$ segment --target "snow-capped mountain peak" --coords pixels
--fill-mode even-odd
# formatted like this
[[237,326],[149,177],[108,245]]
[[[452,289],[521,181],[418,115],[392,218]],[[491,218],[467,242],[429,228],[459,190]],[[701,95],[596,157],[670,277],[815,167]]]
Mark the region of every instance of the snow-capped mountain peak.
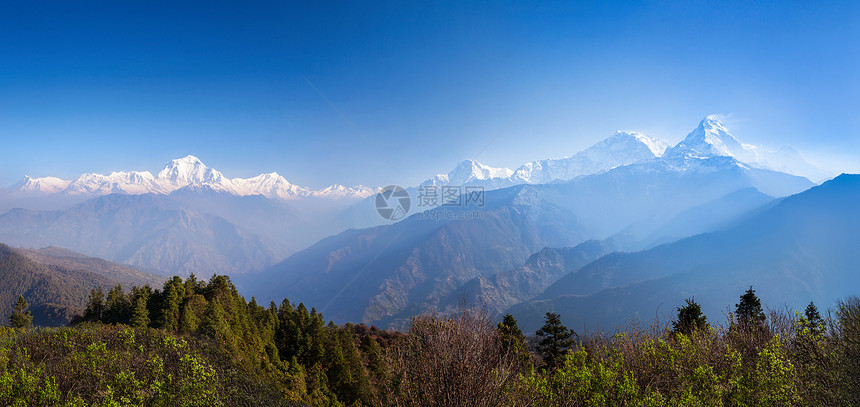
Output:
[[319,190],[311,192],[311,196],[315,197],[324,198],[343,199],[341,198],[357,197],[366,198],[377,193],[377,189],[360,185],[353,187],[349,187],[337,184]]
[[424,185],[460,185],[483,184],[492,185],[501,181],[506,184],[509,184],[510,178],[515,171],[507,168],[497,168],[488,166],[480,163],[473,159],[466,159],[457,164],[448,174],[439,174],[421,184]]
[[708,116],[700,122],[697,128],[687,135],[685,139],[666,153],[667,157],[674,158],[692,157],[697,158],[706,158],[722,156],[734,158],[745,163],[756,164],[760,161],[757,151],[757,147],[742,143],[729,133],[727,128],[719,120],[712,116]]
[[535,161],[524,165],[517,169],[513,177],[521,183],[545,183],[557,180],[569,180],[578,176],[599,173],[623,165],[662,156],[667,147],[665,143],[642,134],[634,132],[619,131],[611,136],[568,158]]
[[203,189],[243,196],[254,195],[262,195],[270,198],[293,199],[313,196],[339,199],[348,198],[364,198],[370,195],[373,189],[364,186],[348,187],[337,185],[316,191],[292,184],[276,172],[266,173],[250,178],[227,178],[221,172],[206,166],[200,159],[191,155],[169,161],[155,178],[149,171],[112,172],[108,174],[85,173],[72,181],[68,181],[53,177],[37,178],[26,177],[11,187],[11,191],[47,194],[62,193],[74,195],[102,195],[114,193],[137,194],[153,193],[160,194],[168,194],[181,188]]
[[237,178],[231,180],[234,194],[241,195],[261,195],[272,198],[291,199],[306,196],[311,192],[308,189],[292,184],[276,172],[272,172],[245,179]]
[[158,175],[158,183],[169,189],[177,189],[189,185],[208,184],[216,189],[231,190],[232,186],[229,179],[226,178],[219,172],[206,166],[201,160],[194,156],[190,155],[183,158],[173,160],[166,164],[164,168]]
[[54,177],[33,178],[25,175],[24,178],[12,186],[11,189],[17,191],[35,193],[55,193],[61,191],[67,187],[71,181],[64,180]]
[[83,174],[69,184],[65,191],[72,194],[98,194],[121,193],[140,194],[154,191],[156,190],[161,191],[161,187],[157,184],[155,179],[150,172],[146,171],[141,172],[133,171],[128,172],[113,172],[107,175],[88,173]]
[[487,166],[472,159],[466,159],[457,165],[448,175],[449,182],[460,184],[464,184],[473,180],[487,180],[495,178],[507,178],[513,174],[513,170],[506,168],[496,168]]
[[668,144],[660,140],[655,139],[647,135],[636,132],[619,131],[615,133],[615,137],[622,138],[620,137],[632,138],[644,145],[652,152],[655,157],[659,157],[663,155],[668,147]]

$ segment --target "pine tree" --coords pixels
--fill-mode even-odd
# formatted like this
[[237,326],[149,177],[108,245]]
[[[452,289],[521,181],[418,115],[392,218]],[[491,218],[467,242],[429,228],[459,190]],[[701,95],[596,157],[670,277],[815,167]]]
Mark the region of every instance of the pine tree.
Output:
[[144,328],[148,326],[150,322],[149,313],[147,306],[148,296],[144,294],[141,294],[136,296],[134,300],[134,308],[132,313],[131,324],[132,326],[140,328]]
[[762,308],[761,301],[755,294],[755,290],[751,286],[740,298],[740,302],[736,306],[735,314],[740,325],[747,328],[761,326],[766,319],[766,316]]
[[179,328],[182,332],[196,332],[199,326],[199,322],[193,307],[191,299],[183,305],[180,315]]
[[706,316],[702,313],[701,307],[693,298],[685,299],[686,306],[677,308],[678,313],[677,320],[672,322],[673,328],[673,332],[689,335],[696,330],[704,328],[708,326],[707,320]]
[[383,351],[376,340],[370,335],[364,335],[361,342],[360,349],[363,354],[367,357],[367,368],[377,380],[387,380],[389,372],[388,367],[384,360]]
[[520,360],[520,368],[522,372],[531,371],[533,367],[533,363],[531,355],[528,350],[528,347],[525,341],[525,336],[518,326],[516,319],[510,314],[506,314],[503,318],[502,322],[499,323],[497,327],[504,349],[508,352],[517,355]]
[[331,389],[335,391],[339,399],[347,405],[351,405],[355,403],[369,404],[371,396],[369,380],[353,341],[353,334],[345,329],[339,328],[331,323],[328,328],[331,333],[326,369]]
[[179,329],[180,315],[180,309],[181,299],[177,288],[177,284],[173,281],[168,281],[165,285],[163,296],[164,305],[163,304],[160,324],[162,328],[170,332],[174,332]]
[[19,295],[19,297],[10,316],[10,323],[13,328],[28,328],[32,326],[32,321],[33,317],[28,309],[29,305],[22,295]]
[[375,393],[379,399],[380,405],[389,405],[388,395],[390,394],[391,379],[391,375],[389,367],[385,360],[383,350],[377,341],[371,335],[367,334],[362,337],[360,349],[367,359],[367,368],[373,380],[373,385],[376,390]]
[[814,303],[815,302],[810,302],[805,311],[805,323],[810,332],[814,334],[819,334],[823,333],[825,325],[823,319]]
[[222,305],[217,299],[213,299],[208,304],[199,328],[199,332],[215,338],[224,343],[232,345],[232,334],[228,325]]
[[101,286],[91,290],[90,298],[83,317],[85,321],[101,321],[103,316],[105,306],[104,301],[104,293]]
[[575,343],[574,337],[577,335],[561,323],[560,315],[555,313],[547,312],[545,316],[545,324],[535,333],[542,338],[537,347],[538,353],[543,357],[547,367],[552,369],[561,365],[567,352]]
[[126,296],[125,296],[121,285],[118,284],[108,292],[107,299],[103,313],[102,321],[108,323],[127,323],[130,319],[129,304]]

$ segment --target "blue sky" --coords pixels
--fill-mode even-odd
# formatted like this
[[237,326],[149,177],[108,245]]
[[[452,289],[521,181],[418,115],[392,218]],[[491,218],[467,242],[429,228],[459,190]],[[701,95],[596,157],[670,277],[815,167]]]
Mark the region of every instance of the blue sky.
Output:
[[707,114],[724,114],[731,131],[744,142],[774,147],[793,145],[816,162],[833,170],[858,172],[860,161],[860,8],[855,2],[613,2],[506,2],[502,5],[467,2],[203,2],[178,5],[173,2],[12,2],[0,3],[0,185],[9,185],[25,175],[73,177],[79,173],[118,170],[159,170],[167,160],[192,153],[230,177],[277,171],[296,184],[319,187],[334,183],[375,185],[414,184],[438,172],[446,172],[463,158],[475,158],[489,165],[515,167],[530,160],[569,156],[618,130],[636,130],[676,143]]

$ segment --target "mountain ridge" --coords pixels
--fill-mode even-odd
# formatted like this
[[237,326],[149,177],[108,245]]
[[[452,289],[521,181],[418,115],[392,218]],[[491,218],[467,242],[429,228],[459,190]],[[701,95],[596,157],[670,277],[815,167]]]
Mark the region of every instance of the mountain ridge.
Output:
[[85,173],[73,180],[68,181],[53,177],[34,178],[26,176],[9,189],[21,193],[63,193],[73,195],[104,195],[113,193],[142,194],[148,193],[167,194],[182,188],[203,186],[238,196],[261,195],[271,198],[290,200],[305,198],[357,199],[366,198],[376,192],[374,188],[360,186],[348,187],[336,184],[319,190],[314,190],[292,184],[276,172],[262,174],[249,178],[229,178],[213,168],[208,167],[194,155],[187,155],[186,157],[170,160],[155,177],[148,171],[113,172],[106,174]]
[[[761,296],[772,306],[802,307],[811,300],[817,302],[852,295],[851,288],[860,282],[855,273],[860,264],[853,254],[853,245],[860,237],[860,219],[856,215],[856,208],[860,203],[860,175],[843,174],[830,181],[789,197],[727,230],[701,234],[639,252],[609,254],[561,278],[533,300],[511,307],[509,311],[533,328],[544,311],[560,312],[576,328],[599,325],[609,329],[624,324],[633,316],[650,322],[660,303],[679,304],[686,297],[694,296],[707,314],[716,316],[724,305],[750,285],[754,285]],[[672,309],[660,309],[662,318],[669,318]]]

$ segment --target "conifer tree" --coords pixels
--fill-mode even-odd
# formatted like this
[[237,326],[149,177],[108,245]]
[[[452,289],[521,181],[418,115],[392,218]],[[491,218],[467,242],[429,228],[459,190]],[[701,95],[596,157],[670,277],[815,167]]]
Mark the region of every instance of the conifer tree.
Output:
[[28,303],[21,294],[19,297],[10,316],[10,323],[12,328],[28,328],[32,326],[32,321],[33,317],[28,309]]
[[199,327],[199,332],[217,339],[223,343],[232,344],[232,334],[228,325],[222,305],[216,298],[208,303],[201,323]]
[[503,318],[502,322],[499,323],[497,328],[502,341],[503,346],[506,351],[516,355],[520,360],[520,367],[521,371],[530,371],[533,367],[532,357],[528,350],[528,347],[525,341],[525,336],[518,326],[516,319],[510,314],[506,314]]
[[360,349],[363,354],[367,357],[367,365],[368,369],[377,380],[387,380],[389,372],[387,364],[385,362],[382,349],[376,340],[370,335],[364,335],[361,342]]
[[105,306],[104,301],[104,293],[101,286],[91,290],[90,297],[83,317],[85,321],[101,321],[103,316]]
[[179,327],[180,331],[185,332],[196,332],[199,325],[199,321],[194,310],[192,300],[190,300],[183,304],[180,315]]
[[370,334],[363,336],[361,342],[360,349],[367,359],[367,368],[373,380],[374,388],[379,389],[375,392],[378,397],[381,405],[388,405],[388,396],[390,392],[389,386],[391,385],[391,375],[389,367],[385,360],[382,347],[379,344]]
[[333,331],[337,332],[333,336],[333,340],[337,342],[340,347],[345,371],[348,373],[346,377],[347,381],[341,383],[339,394],[341,399],[347,404],[353,404],[357,402],[361,404],[369,404],[371,400],[371,392],[369,379],[362,363],[361,358],[355,345],[352,332],[345,328],[334,327]]
[[706,316],[702,313],[701,306],[692,298],[685,299],[686,305],[683,307],[677,307],[678,314],[677,319],[672,322],[673,328],[673,332],[689,335],[696,330],[704,328],[708,326],[707,320]]
[[169,281],[165,284],[163,296],[163,302],[160,325],[164,329],[170,332],[174,332],[179,330],[181,298],[176,285],[174,281]]
[[824,328],[824,321],[817,308],[814,303],[815,302],[810,302],[806,308],[804,313],[805,317],[805,323],[810,332],[814,334],[819,334],[823,332]]
[[755,294],[755,290],[751,286],[740,298],[740,302],[736,306],[735,314],[740,325],[747,328],[761,326],[767,318],[762,308],[761,301]]
[[102,320],[107,323],[127,323],[129,319],[129,304],[127,299],[123,292],[122,286],[118,284],[108,292],[108,293]]
[[147,306],[148,296],[141,293],[134,298],[134,307],[132,312],[131,323],[132,326],[140,328],[144,328],[148,326],[150,322],[149,313]]
[[548,368],[553,369],[561,365],[567,352],[575,343],[574,338],[576,334],[561,323],[560,315],[555,313],[547,312],[545,316],[545,324],[535,333],[542,338],[537,346],[537,351],[543,358]]

